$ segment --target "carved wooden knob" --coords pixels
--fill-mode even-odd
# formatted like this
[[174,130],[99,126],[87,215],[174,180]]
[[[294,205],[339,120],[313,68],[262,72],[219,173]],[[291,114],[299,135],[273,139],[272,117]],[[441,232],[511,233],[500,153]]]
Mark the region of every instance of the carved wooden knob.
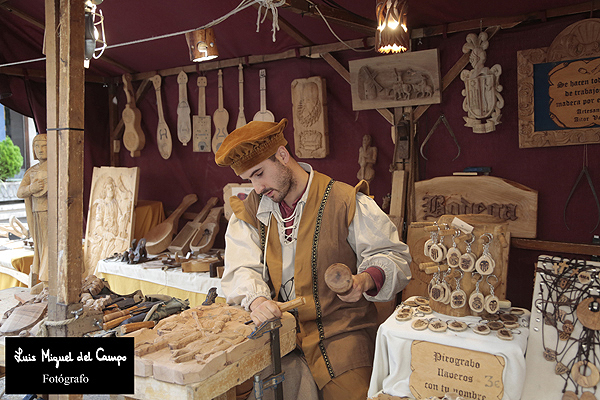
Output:
[[352,273],[346,265],[342,263],[335,263],[327,268],[324,276],[325,282],[330,289],[334,292],[338,294],[344,295],[352,289],[353,281]]

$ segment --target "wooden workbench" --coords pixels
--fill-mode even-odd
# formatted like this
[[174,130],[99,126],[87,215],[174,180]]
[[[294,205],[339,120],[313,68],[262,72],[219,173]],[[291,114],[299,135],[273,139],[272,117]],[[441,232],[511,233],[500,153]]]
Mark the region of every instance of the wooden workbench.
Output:
[[[187,384],[180,384],[158,380],[153,376],[135,376],[135,394],[122,396],[111,396],[111,400],[126,399],[155,400],[162,400],[166,398],[176,398],[180,400],[235,400],[235,387],[256,375],[271,364],[271,352],[270,339],[265,342],[264,338],[270,338],[268,333],[256,341],[262,341],[263,345],[259,345],[255,350],[243,354],[241,358],[228,364],[223,368],[201,381]],[[293,316],[285,312],[280,330],[280,347],[281,357],[295,349],[296,341],[295,323]]]

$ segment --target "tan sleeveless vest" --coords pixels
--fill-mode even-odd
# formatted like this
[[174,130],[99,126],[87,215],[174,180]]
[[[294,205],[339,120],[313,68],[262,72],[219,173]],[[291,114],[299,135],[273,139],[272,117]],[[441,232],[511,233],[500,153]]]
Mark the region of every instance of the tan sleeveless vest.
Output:
[[[368,190],[368,184],[362,180],[356,188],[340,182],[335,182],[325,175],[315,172],[299,227],[294,276],[296,297],[305,296],[306,304],[298,309],[298,322],[297,343],[304,353],[313,376],[320,389],[332,379],[351,369],[372,365],[377,324],[376,319],[377,312],[374,304],[362,298],[356,303],[344,303],[324,283],[324,274],[328,266],[337,262],[345,263],[356,274],[356,255],[347,241],[348,229],[356,210],[356,192]],[[281,246],[275,218],[271,217],[271,228],[265,257],[274,293],[278,295],[281,284],[282,268]],[[264,238],[266,229],[256,218],[260,198],[253,190],[246,200],[242,201],[235,197],[230,198],[232,209],[236,216],[258,229]]]

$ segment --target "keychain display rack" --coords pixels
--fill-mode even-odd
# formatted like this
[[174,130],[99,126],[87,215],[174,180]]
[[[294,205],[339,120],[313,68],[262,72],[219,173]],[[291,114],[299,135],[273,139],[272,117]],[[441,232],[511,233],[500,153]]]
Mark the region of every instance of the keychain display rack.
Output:
[[[415,222],[409,226],[407,243],[410,249],[412,258],[411,269],[414,278],[403,292],[404,299],[414,296],[429,297],[432,310],[443,314],[457,317],[497,313],[501,306],[510,305],[505,301],[510,235],[507,229],[508,223],[490,215],[468,214],[459,216],[449,215],[441,216],[438,220],[429,222]],[[462,224],[454,224],[456,217]],[[465,224],[472,229],[465,229]]]

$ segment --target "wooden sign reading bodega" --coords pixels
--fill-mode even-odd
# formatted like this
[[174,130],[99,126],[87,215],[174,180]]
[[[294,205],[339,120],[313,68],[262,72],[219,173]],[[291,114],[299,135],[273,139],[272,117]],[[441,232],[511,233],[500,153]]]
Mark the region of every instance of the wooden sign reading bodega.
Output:
[[428,104],[437,104],[441,102],[441,85],[438,50],[433,49],[422,51],[349,61],[353,110],[360,110]]
[[416,221],[436,220],[443,215],[478,214],[488,214],[507,221],[509,225],[508,229],[514,237],[536,238],[537,210],[537,191],[511,181],[491,176],[451,176],[449,177],[439,177],[415,183]]

